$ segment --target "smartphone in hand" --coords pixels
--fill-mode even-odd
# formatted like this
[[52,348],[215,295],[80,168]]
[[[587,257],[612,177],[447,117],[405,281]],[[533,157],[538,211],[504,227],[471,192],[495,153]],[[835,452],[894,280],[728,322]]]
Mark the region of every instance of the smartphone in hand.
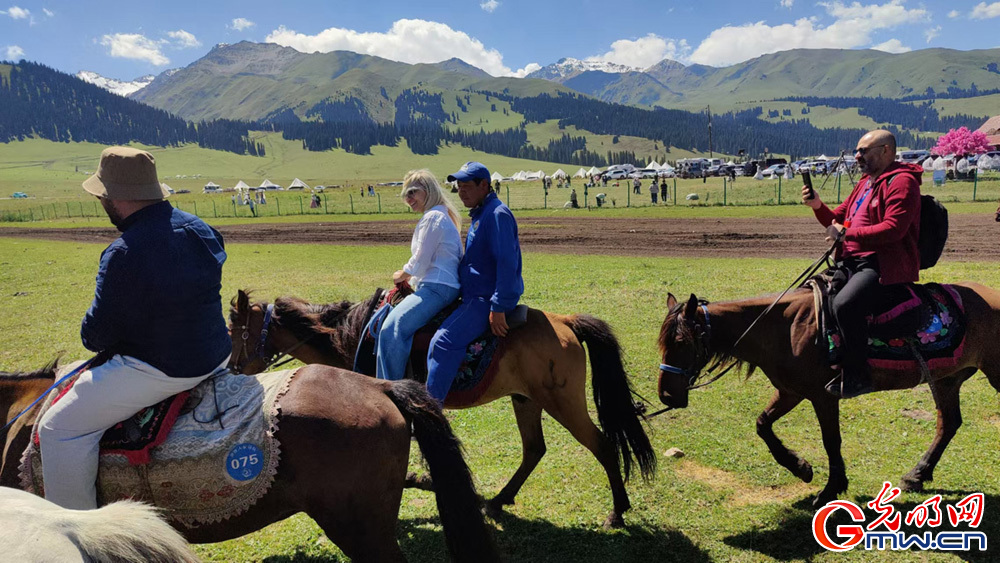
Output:
[[810,200],[815,198],[815,191],[814,193],[811,177],[809,171],[802,171],[801,174],[804,184],[808,189],[809,196],[808,197]]

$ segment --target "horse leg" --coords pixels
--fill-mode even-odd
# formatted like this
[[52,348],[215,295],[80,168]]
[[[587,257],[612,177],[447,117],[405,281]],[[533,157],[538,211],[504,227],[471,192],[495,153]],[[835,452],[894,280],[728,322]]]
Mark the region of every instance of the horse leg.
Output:
[[801,458],[797,452],[786,447],[773,431],[773,423],[792,410],[803,400],[801,396],[788,391],[776,390],[769,404],[757,419],[756,426],[757,434],[767,445],[774,459],[794,475],[806,483],[811,482],[813,475],[812,467],[807,461]]
[[952,376],[938,380],[929,383],[937,410],[937,421],[936,434],[928,450],[913,469],[902,478],[902,491],[922,491],[924,482],[933,481],[933,471],[941,456],[962,423],[959,394],[961,385],[976,372],[978,368],[972,367],[957,373]]
[[365,562],[396,562],[405,563],[406,559],[398,544],[396,536],[397,513],[398,507],[386,510],[387,507],[376,502],[376,507],[366,503],[316,511],[311,510],[307,512],[323,530],[327,537],[336,545],[353,561],[360,563]]
[[623,515],[631,506],[620,471],[618,457],[611,442],[591,420],[586,407],[586,401],[582,394],[577,401],[575,397],[559,401],[564,396],[554,397],[558,402],[554,405],[543,405],[544,410],[569,431],[577,441],[590,450],[605,470],[608,478],[613,498],[613,509],[604,522],[604,529],[625,527]]
[[513,505],[518,492],[546,452],[541,419],[542,408],[534,401],[519,395],[513,395],[512,400],[515,415],[522,442],[522,461],[518,469],[500,493],[486,503],[487,514],[494,518],[501,514],[505,505]]
[[846,470],[841,451],[841,441],[839,418],[839,404],[838,399],[831,397],[819,397],[811,400],[815,412],[820,425],[824,447],[828,456],[829,470],[830,474],[826,485],[813,502],[813,507],[820,507],[837,498],[839,494],[847,490],[849,482],[846,475]]

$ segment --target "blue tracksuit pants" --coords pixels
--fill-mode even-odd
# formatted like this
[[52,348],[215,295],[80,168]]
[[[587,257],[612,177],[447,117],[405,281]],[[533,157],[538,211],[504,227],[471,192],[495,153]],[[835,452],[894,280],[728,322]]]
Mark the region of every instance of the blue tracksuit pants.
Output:
[[446,396],[457,374],[458,369],[464,359],[468,345],[489,327],[490,300],[486,298],[463,298],[463,302],[444,322],[431,341],[428,356],[428,370],[427,387],[430,395],[443,404]]

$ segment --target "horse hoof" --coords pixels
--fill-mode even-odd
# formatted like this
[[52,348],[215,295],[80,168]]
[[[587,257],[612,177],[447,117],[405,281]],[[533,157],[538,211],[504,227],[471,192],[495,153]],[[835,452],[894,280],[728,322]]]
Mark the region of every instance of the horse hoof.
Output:
[[499,519],[500,517],[504,515],[504,504],[513,504],[512,502],[506,503],[496,497],[484,503],[484,506],[486,515],[495,520]]
[[794,471],[794,475],[804,482],[809,483],[812,481],[814,473],[810,463],[804,460],[800,460],[795,472]]
[[428,475],[418,475],[413,472],[408,472],[405,478],[404,484],[404,488],[414,488],[427,491],[433,491],[433,483],[431,477]]
[[908,475],[902,478],[900,487],[903,492],[918,492],[923,491],[924,481],[920,478]]
[[603,525],[603,529],[607,530],[625,528],[625,523],[623,517],[615,512],[611,512],[608,516]]

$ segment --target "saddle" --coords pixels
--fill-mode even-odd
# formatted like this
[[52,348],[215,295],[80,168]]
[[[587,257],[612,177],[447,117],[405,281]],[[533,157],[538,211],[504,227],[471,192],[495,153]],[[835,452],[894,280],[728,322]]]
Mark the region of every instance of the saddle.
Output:
[[[930,369],[954,367],[962,353],[966,330],[966,318],[960,296],[953,286],[946,284],[920,284],[908,283],[883,287],[880,303],[868,318],[869,334],[867,355],[869,366],[892,371],[910,371],[917,369],[928,379]],[[850,274],[843,270],[832,268],[808,279],[802,286],[813,290],[817,331],[817,344],[827,349],[826,359],[830,366],[838,366],[843,356],[841,328],[835,322],[831,306],[832,298],[847,282]]]
[[[496,336],[488,329],[469,344],[466,354],[445,401],[446,407],[457,408],[473,404],[491,384],[506,349],[504,340]],[[375,377],[376,373],[377,341],[382,322],[394,306],[413,291],[408,284],[403,284],[384,294],[378,306],[365,323],[366,328],[361,336],[352,371]],[[407,371],[407,378],[424,383],[427,377],[427,356],[431,340],[439,327],[460,304],[460,298],[443,309],[414,335]],[[528,306],[521,304],[505,316],[511,331],[527,323]]]

